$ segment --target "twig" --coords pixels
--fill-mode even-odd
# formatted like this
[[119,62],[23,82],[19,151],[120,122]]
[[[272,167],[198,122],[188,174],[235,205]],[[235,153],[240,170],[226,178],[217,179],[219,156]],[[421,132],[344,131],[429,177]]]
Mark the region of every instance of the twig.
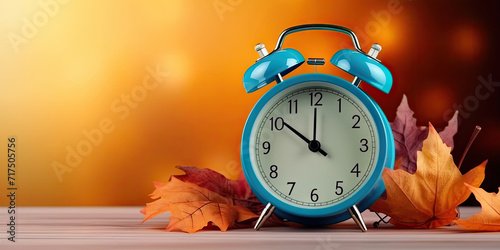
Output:
[[459,170],[465,157],[470,147],[481,130],[481,128],[480,126],[476,126],[467,145],[465,150],[458,165],[458,168]]

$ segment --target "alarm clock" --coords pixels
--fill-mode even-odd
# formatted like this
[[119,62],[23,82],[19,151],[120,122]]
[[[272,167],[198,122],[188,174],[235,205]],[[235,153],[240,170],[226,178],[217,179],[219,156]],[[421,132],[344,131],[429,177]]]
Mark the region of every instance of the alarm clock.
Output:
[[[266,205],[254,227],[257,231],[273,212],[286,220],[313,226],[319,226],[337,223],[352,218],[363,232],[367,230],[361,213],[375,202],[385,190],[382,178],[383,168],[393,168],[395,155],[394,140],[387,118],[375,101],[358,87],[362,80],[388,94],[392,86],[392,74],[376,57],[381,49],[380,45],[374,44],[368,53],[361,50],[358,39],[353,31],[344,27],[326,24],[308,24],[291,27],[283,31],[279,37],[275,49],[269,54],[263,44],[258,44],[255,48],[261,57],[244,73],[243,82],[246,93],[253,92],[275,81],[278,83],[262,96],[253,108],[246,122],[243,132],[241,146],[241,156],[243,171],[250,187],[260,201]],[[321,30],[338,32],[349,35],[353,42],[354,50],[344,49],[337,51],[330,60],[331,63],[354,76],[352,83],[333,75],[314,73],[303,74],[286,79],[282,78],[303,64],[307,60],[296,50],[291,48],[281,49],[286,35],[309,30]],[[324,58],[308,58],[307,63],[316,67],[325,63]]]

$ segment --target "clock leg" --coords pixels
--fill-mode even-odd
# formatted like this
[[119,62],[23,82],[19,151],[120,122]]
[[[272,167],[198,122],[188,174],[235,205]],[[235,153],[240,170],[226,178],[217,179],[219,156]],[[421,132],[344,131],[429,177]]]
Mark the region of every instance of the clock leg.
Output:
[[367,230],[367,228],[363,220],[363,218],[356,205],[355,205],[348,209],[348,210],[351,215],[351,216],[362,232],[366,232]]
[[275,209],[275,205],[274,207],[271,203],[268,203],[262,212],[254,227],[255,230],[259,230],[265,222],[271,215]]

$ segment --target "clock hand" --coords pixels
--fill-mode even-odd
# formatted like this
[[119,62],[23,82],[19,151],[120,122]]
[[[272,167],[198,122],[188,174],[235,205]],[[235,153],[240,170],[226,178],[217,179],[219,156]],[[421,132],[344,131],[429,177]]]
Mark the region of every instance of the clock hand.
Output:
[[322,149],[320,144],[319,141],[315,140],[312,141],[308,139],[303,135],[287,123],[285,122],[283,122],[284,125],[308,144],[309,148],[312,152],[320,152],[323,156],[327,156],[327,153]]
[[288,124],[289,123],[284,122],[284,125],[293,132],[297,135],[303,140],[308,143],[310,143],[310,140],[308,139],[303,135],[295,129]]
[[314,108],[314,115],[313,130],[313,141],[317,140],[316,139],[316,132],[317,116],[317,108]]
[[313,128],[313,140],[308,143],[308,146],[310,150],[314,152],[319,151],[324,155],[326,156],[326,152],[323,154],[324,151],[321,149],[321,145],[319,141],[317,139],[316,141],[317,121],[317,108],[314,108]]

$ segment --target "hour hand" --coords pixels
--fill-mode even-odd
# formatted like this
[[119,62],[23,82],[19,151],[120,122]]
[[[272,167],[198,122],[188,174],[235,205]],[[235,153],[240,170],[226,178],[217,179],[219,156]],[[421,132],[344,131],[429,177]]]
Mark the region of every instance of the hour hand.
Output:
[[308,143],[310,143],[310,140],[308,139],[303,135],[295,129],[288,124],[289,123],[284,122],[284,125],[289,129],[303,140]]
[[315,140],[312,141],[310,140],[295,129],[291,126],[288,123],[284,122],[284,125],[308,144],[309,149],[313,152],[320,152],[323,156],[327,156],[327,153],[322,149],[321,148],[321,143],[320,145],[319,141]]

